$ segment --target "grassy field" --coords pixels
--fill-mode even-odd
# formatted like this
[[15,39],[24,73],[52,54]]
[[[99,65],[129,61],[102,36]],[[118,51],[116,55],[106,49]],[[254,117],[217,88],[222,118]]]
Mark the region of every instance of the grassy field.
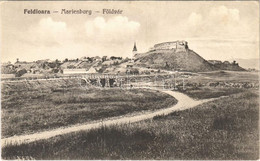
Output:
[[246,82],[258,82],[259,80],[258,72],[250,72],[232,71],[215,71],[211,72],[204,72],[200,73],[193,79],[192,80],[196,82],[209,82],[210,80],[217,81],[221,81]]
[[[259,84],[258,73],[254,72],[246,72],[226,71],[216,71],[212,72],[206,72],[200,73],[193,77],[185,80],[186,82],[186,87],[184,91],[182,88],[179,88],[179,91],[186,94],[191,97],[196,99],[200,99],[215,98],[222,96],[226,96],[246,91],[246,89],[244,88],[239,88],[228,86],[216,87],[212,87],[208,84],[211,83],[219,82],[234,83],[250,83],[255,85],[256,86],[251,88],[254,89],[258,89],[257,85]],[[194,84],[190,86],[188,84]],[[193,85],[196,84],[195,86]]]
[[2,149],[2,157],[5,159],[28,158],[41,159],[237,159],[258,159],[259,155],[259,130],[258,126],[259,114],[259,95],[257,90],[245,90],[245,91],[220,99],[200,105],[194,108],[183,111],[175,112],[166,116],[158,116],[153,119],[136,123],[110,127],[105,127],[87,132],[79,132],[56,137],[48,140],[43,140],[28,144],[9,146]]
[[233,94],[239,93],[245,91],[245,89],[235,88],[218,88],[202,87],[198,87],[200,88],[192,89],[181,90],[179,91],[195,99],[202,99],[215,98],[223,96],[227,96]]
[[30,85],[23,85],[23,83],[15,85],[3,86],[2,91],[2,103],[1,101],[2,109],[2,137],[6,137],[16,135],[32,133],[60,127],[82,123],[89,121],[98,120],[145,110],[153,110],[162,108],[166,108],[177,103],[177,100],[166,94],[146,89],[133,89],[129,90],[117,89],[96,89],[98,88],[87,89],[79,87],[72,87],[74,86],[64,88],[56,87],[56,82],[49,83],[47,87],[45,83],[42,82],[38,89],[34,82]]

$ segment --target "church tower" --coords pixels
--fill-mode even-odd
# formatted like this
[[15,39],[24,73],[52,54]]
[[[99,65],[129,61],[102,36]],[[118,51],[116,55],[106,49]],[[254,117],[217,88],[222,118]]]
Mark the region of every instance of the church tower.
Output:
[[134,46],[132,52],[133,55],[132,56],[133,59],[134,57],[137,52],[136,42],[135,41]]

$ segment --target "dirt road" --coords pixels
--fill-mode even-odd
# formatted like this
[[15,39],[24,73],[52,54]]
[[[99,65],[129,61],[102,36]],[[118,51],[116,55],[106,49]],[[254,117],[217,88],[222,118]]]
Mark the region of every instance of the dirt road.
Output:
[[88,130],[101,127],[103,125],[108,126],[117,124],[121,124],[137,122],[143,120],[150,119],[158,115],[166,115],[174,111],[177,111],[186,109],[194,107],[198,105],[209,101],[213,99],[201,100],[194,100],[186,95],[178,92],[172,91],[160,91],[166,93],[174,97],[178,100],[177,104],[169,108],[139,113],[133,116],[122,116],[113,118],[109,120],[107,120],[101,121],[101,120],[94,123],[87,123],[78,125],[74,125],[69,127],[60,128],[52,130],[26,135],[15,136],[1,139],[1,146],[3,147],[10,144],[14,144],[29,143],[37,140],[48,139],[55,136],[61,135],[84,130]]

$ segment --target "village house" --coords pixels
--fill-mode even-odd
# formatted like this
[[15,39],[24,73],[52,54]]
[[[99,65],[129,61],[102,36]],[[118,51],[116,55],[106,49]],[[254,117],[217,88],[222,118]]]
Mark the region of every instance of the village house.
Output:
[[222,64],[222,61],[218,60],[208,60],[208,62],[215,65],[216,64]]

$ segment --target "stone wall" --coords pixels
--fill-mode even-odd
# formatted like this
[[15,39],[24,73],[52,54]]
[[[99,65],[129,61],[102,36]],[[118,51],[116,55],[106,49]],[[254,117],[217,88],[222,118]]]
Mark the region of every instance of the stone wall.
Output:
[[176,47],[177,43],[176,41],[173,42],[166,42],[158,44],[155,44],[154,47],[156,49],[160,49],[158,50],[162,49],[161,50],[165,49],[168,50],[172,49],[176,49],[177,45]]
[[172,42],[167,42],[156,44],[155,44],[153,48],[149,49],[152,50],[170,50],[174,49],[178,52],[179,51],[186,51],[186,50],[188,47],[187,43],[188,44],[186,41],[174,41]]

